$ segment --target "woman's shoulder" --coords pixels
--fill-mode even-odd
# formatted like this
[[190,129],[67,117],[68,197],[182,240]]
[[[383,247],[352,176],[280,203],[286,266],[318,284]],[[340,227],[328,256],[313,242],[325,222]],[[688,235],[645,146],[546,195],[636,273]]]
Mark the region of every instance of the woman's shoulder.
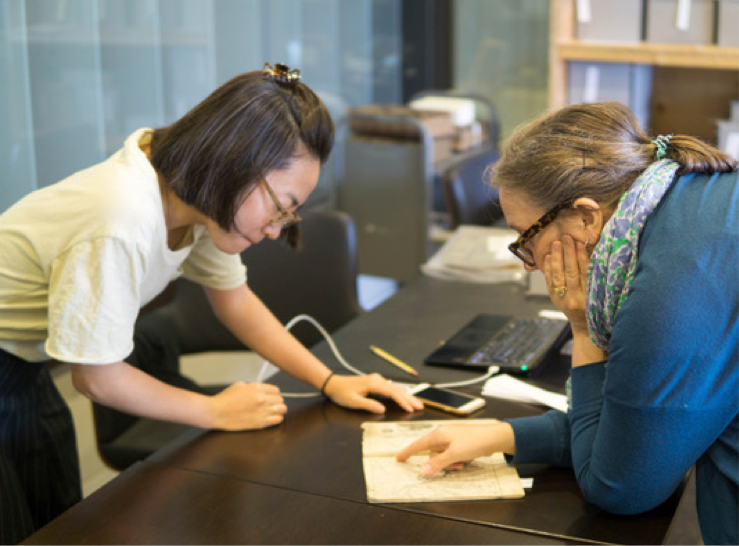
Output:
[[698,233],[705,231],[709,234],[721,230],[739,232],[739,173],[736,171],[728,173],[702,174],[694,173],[680,176],[676,179],[655,211],[653,224],[658,227],[664,224],[667,231],[664,235],[672,234],[678,237],[684,232]]

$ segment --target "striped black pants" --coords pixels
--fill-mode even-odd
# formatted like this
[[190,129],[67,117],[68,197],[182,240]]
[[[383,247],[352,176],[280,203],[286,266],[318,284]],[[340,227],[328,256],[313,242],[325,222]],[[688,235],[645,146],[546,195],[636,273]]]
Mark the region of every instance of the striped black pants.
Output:
[[74,426],[70,410],[55,386],[47,363],[28,363],[0,349],[0,544],[14,544],[21,541],[81,499],[80,471]]

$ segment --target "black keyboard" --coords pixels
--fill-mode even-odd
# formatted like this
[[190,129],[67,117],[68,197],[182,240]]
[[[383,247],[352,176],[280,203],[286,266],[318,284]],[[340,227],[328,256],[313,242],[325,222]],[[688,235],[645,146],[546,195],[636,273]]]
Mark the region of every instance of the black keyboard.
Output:
[[533,319],[517,318],[511,320],[505,327],[488,341],[470,360],[470,364],[487,364],[492,365],[503,364],[517,366],[524,366],[531,362],[544,347],[548,347],[551,343],[552,337],[558,335],[562,330],[562,322],[549,319]]

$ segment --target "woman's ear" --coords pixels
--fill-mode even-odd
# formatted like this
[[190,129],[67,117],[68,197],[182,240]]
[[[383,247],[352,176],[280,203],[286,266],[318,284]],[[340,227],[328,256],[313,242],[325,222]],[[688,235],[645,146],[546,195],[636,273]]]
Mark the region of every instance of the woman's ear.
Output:
[[606,220],[604,216],[604,212],[600,205],[593,199],[586,197],[577,198],[573,203],[572,210],[579,212],[580,217],[579,221],[582,222],[582,227],[591,242],[597,241]]

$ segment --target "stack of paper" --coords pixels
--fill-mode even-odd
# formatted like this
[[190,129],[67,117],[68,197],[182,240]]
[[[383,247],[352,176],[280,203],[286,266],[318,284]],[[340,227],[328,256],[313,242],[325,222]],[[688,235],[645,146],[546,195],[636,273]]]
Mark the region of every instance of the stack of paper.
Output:
[[490,379],[486,382],[482,392],[483,395],[520,401],[529,403],[542,404],[566,413],[568,409],[567,399],[565,395],[555,393],[533,386],[506,374],[501,374]]
[[506,282],[513,281],[524,282],[526,273],[521,262],[507,248],[517,237],[517,233],[511,229],[480,226],[461,225],[441,248],[421,268],[424,274],[437,278],[485,283]]

